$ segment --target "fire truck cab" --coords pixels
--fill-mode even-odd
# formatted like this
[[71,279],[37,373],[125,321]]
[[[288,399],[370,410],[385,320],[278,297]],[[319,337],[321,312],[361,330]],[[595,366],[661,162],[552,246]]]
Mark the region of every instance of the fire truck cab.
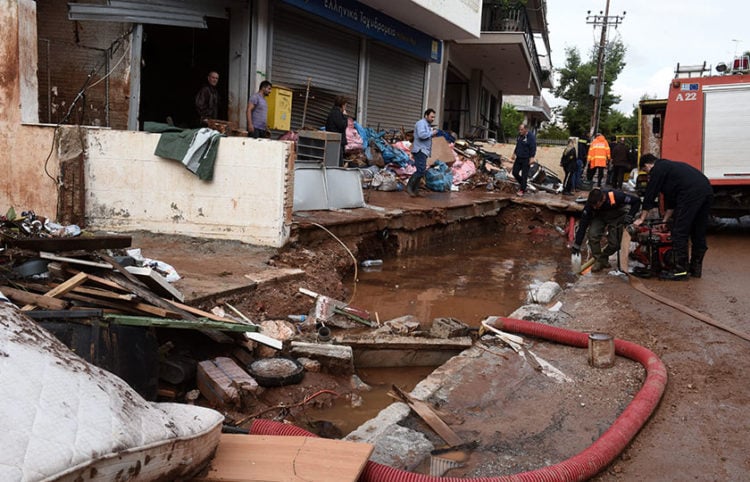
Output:
[[679,64],[675,78],[670,82],[668,100],[644,100],[639,104],[640,154],[650,152],[659,157],[689,163],[703,172],[714,187],[713,213],[719,216],[730,217],[750,214],[750,71],[748,67],[748,55],[736,59],[730,67],[720,63],[716,69],[724,74],[692,77],[679,77]]

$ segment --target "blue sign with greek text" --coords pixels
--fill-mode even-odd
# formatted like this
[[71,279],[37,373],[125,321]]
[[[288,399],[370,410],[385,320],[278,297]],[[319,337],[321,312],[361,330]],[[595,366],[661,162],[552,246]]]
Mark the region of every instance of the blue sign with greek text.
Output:
[[284,2],[324,18],[392,46],[410,53],[420,58],[434,62],[440,62],[442,53],[442,42],[427,35],[397,20],[354,0],[283,0]]

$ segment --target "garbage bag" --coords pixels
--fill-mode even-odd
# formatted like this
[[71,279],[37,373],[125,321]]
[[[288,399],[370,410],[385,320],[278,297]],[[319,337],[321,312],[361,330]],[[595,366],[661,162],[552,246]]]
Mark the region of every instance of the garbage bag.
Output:
[[453,181],[453,176],[450,169],[447,164],[438,160],[425,172],[425,181],[427,188],[433,191],[440,192],[450,191]]

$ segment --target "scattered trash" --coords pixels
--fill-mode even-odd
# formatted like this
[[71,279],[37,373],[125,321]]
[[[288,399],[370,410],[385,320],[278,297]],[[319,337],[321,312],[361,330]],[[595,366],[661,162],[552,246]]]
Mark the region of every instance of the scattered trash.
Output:
[[361,262],[360,265],[363,267],[381,266],[383,264],[383,260],[381,259],[369,259]]

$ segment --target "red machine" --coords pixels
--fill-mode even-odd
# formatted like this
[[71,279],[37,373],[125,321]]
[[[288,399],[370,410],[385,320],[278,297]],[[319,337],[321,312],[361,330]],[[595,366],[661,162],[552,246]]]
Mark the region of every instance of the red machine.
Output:
[[630,259],[639,263],[632,266],[631,273],[636,276],[647,278],[658,275],[661,271],[670,269],[674,267],[674,254],[672,248],[672,242],[671,233],[663,222],[646,222],[638,226],[630,225],[627,230],[631,236],[631,240],[637,243],[636,249],[630,253]]
[[729,65],[719,63],[715,68],[721,75],[703,75],[711,70],[703,66],[677,68],[675,78],[670,82],[668,100],[645,100],[640,102],[641,154],[650,152],[659,157],[688,163],[701,170],[710,180],[715,192],[713,210],[716,215],[729,217],[750,214],[750,115],[747,110],[750,105],[750,57],[744,54]]

